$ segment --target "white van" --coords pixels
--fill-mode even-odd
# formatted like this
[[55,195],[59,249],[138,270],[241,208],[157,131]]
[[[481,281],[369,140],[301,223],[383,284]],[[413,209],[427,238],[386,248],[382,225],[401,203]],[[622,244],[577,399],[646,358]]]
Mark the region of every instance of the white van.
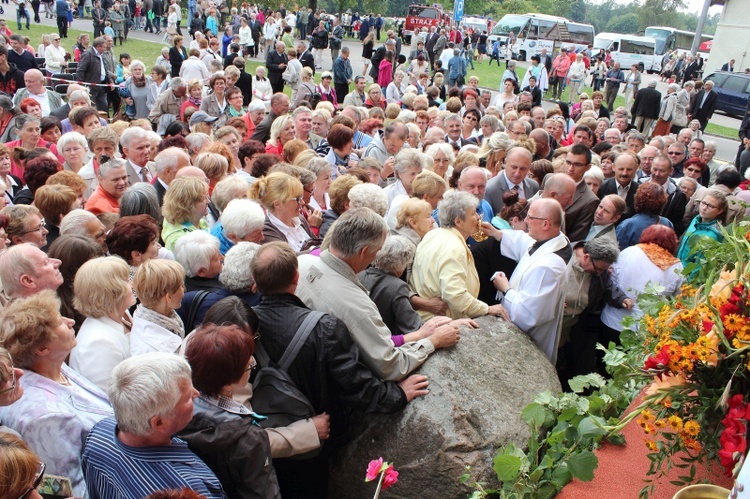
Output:
[[597,34],[594,40],[594,57],[600,49],[609,50],[613,61],[619,62],[621,67],[625,70],[629,69],[633,65],[637,65],[641,72],[646,71],[649,73],[659,72],[661,67],[661,58],[655,54],[655,42],[654,38],[605,32]]

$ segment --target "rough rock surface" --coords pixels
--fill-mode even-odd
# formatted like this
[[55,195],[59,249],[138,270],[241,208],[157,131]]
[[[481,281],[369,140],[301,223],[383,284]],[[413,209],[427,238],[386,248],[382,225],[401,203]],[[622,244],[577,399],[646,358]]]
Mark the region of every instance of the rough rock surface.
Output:
[[365,472],[368,462],[381,456],[388,462],[393,462],[399,474],[397,485],[382,493],[382,498],[465,498],[471,491],[457,481],[468,465],[472,466],[474,477],[483,480],[493,480],[492,461],[499,445],[513,442],[525,448],[530,431],[520,417],[521,410],[539,393],[545,390],[560,391],[560,385],[554,367],[526,335],[509,323],[488,316],[477,319],[481,329],[463,331],[461,340],[455,348],[435,352],[417,373],[428,375],[430,394],[412,401],[403,412],[392,415],[368,415],[354,420],[354,439],[339,454],[333,464],[329,497],[349,499],[373,497],[376,483],[364,483]]

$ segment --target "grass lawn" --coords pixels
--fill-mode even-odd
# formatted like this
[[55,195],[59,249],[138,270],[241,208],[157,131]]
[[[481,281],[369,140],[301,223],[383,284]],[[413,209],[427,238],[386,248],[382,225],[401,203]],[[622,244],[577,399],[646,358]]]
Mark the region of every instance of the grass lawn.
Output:
[[[148,69],[155,63],[156,59],[161,53],[162,44],[130,38],[122,47],[118,44],[115,48],[115,52],[118,56],[121,52],[126,52],[130,54],[133,59],[142,60]],[[31,29],[26,31],[25,26],[22,31],[16,31],[17,25],[15,18],[11,18],[7,15],[8,9],[6,9],[6,16],[4,16],[10,29],[16,34],[20,34],[31,38],[30,45],[36,49],[41,43],[41,38],[43,34],[57,33],[56,27],[31,23]],[[90,19],[76,20],[73,23],[73,28],[68,30],[68,39],[61,39],[61,46],[68,52],[73,53],[73,46],[76,42],[77,38],[80,34],[89,34],[93,39],[93,27]],[[77,28],[89,28],[87,29],[75,29]]]
[[718,125],[709,123],[706,128],[705,133],[719,136],[724,137],[730,139],[737,140],[738,132],[736,128]]

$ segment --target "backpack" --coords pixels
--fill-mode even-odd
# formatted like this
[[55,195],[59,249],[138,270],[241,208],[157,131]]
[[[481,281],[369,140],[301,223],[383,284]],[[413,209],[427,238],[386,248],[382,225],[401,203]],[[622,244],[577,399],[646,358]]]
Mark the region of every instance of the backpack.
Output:
[[[255,355],[261,367],[254,380],[252,401],[253,411],[267,418],[259,423],[264,428],[274,428],[287,426],[297,421],[307,419],[315,416],[315,411],[307,398],[296,386],[294,382],[286,372],[293,362],[315,326],[323,316],[323,312],[311,311],[302,322],[278,363],[272,361],[263,347],[260,341],[256,342]],[[309,459],[318,455],[322,451],[320,447],[309,452],[295,456],[291,459]]]
[[310,95],[308,99],[307,99],[310,104],[312,109],[315,110],[317,106],[322,99],[322,97],[315,84],[311,90],[307,84],[302,84],[310,91]]

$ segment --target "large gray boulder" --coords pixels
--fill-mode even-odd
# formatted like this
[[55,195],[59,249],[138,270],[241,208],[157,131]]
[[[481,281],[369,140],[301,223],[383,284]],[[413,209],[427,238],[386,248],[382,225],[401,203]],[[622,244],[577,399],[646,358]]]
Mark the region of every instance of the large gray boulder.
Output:
[[372,497],[376,484],[363,482],[368,461],[382,456],[385,461],[393,462],[399,474],[398,484],[381,494],[385,498],[459,498],[468,496],[471,490],[457,482],[467,464],[472,466],[474,477],[481,480],[493,480],[492,461],[498,446],[511,442],[525,448],[529,437],[529,428],[520,417],[521,411],[537,394],[546,390],[560,391],[560,384],[555,370],[546,357],[525,334],[510,323],[488,316],[477,319],[481,329],[463,331],[461,340],[456,347],[434,353],[418,372],[429,377],[429,394],[411,402],[403,412],[391,415],[363,415],[354,420],[354,438],[338,455],[333,465],[329,498],[356,499]]

